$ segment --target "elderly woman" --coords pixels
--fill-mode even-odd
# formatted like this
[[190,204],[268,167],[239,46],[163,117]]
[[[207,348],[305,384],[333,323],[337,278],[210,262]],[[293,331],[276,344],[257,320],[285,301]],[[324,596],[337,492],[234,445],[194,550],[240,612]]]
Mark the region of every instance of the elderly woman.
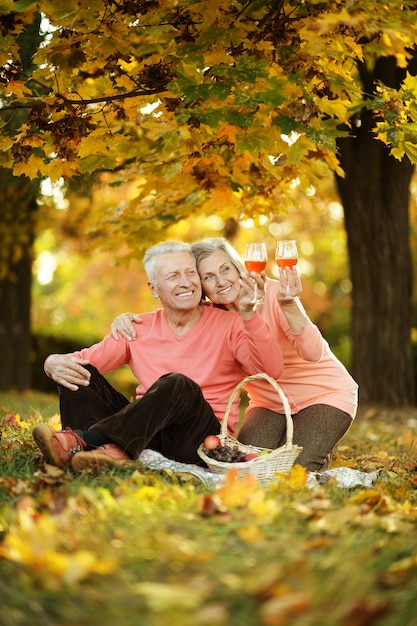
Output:
[[[308,317],[298,297],[301,291],[300,278],[295,268],[282,270],[278,281],[252,273],[251,277],[258,286],[258,294],[265,294],[257,307],[281,347],[284,361],[284,370],[278,381],[290,404],[294,427],[293,441],[304,449],[296,461],[310,471],[322,471],[329,466],[333,451],[350,426],[356,414],[358,398],[358,386],[341,362],[334,355],[319,330]],[[242,280],[247,280],[243,261],[231,244],[224,239],[216,238],[197,241],[192,247],[205,296],[214,305],[233,311],[238,311]],[[275,448],[285,444],[286,423],[283,405],[275,390],[265,380],[253,380],[247,386],[249,402],[242,425],[238,433],[238,440],[260,447]],[[134,331],[130,319],[140,320],[137,315],[128,313],[120,316],[113,322],[112,332],[115,337],[119,331],[127,339],[134,339]]]

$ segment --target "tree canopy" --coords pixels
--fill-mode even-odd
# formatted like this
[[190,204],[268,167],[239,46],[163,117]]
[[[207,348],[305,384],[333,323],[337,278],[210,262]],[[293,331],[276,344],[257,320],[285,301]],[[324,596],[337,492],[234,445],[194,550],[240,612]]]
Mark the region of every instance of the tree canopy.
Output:
[[[3,0],[0,6],[0,118],[0,167],[11,168],[15,176],[56,180],[106,172],[109,184],[132,181],[132,192],[125,202],[103,214],[97,230],[111,226],[113,247],[131,235],[136,247],[138,230],[143,241],[152,241],[164,226],[196,212],[224,212],[234,216],[276,213],[291,204],[290,191],[296,184],[307,189],[329,170],[344,176],[338,159],[337,138],[348,136],[360,121],[359,112],[366,108],[375,119],[375,140],[386,144],[395,158],[417,161],[417,79],[407,71],[416,38],[416,3],[412,1],[271,0],[146,0],[139,2],[128,0],[69,0],[63,4],[51,0]],[[404,69],[404,79],[398,89],[379,83],[373,91],[366,94],[360,79],[360,67],[370,67],[383,56],[395,57],[397,66]],[[28,64],[22,57],[27,28],[41,14],[43,40]]]

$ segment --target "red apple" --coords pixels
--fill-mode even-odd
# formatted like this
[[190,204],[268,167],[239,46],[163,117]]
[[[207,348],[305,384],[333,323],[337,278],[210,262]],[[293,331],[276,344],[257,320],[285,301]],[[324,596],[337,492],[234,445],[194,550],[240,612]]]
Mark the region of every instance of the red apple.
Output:
[[212,450],[216,448],[221,445],[221,443],[220,438],[216,435],[208,435],[204,440],[204,447],[208,450]]
[[251,461],[257,458],[258,458],[259,455],[255,453],[247,453],[245,457],[245,462]]

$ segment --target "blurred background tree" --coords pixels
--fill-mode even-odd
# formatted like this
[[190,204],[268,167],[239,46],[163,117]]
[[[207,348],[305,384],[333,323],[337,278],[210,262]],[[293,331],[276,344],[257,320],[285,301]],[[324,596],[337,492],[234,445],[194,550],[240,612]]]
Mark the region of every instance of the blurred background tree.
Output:
[[[37,263],[42,268],[67,256],[65,238],[91,261],[99,246],[114,264],[137,259],[150,244],[168,237],[194,238],[201,231],[227,232],[239,248],[248,233],[260,235],[270,246],[281,233],[295,233],[303,255],[306,293],[321,290],[317,314],[325,327],[329,295],[335,288],[347,304],[350,278],[353,286],[352,367],[364,401],[398,405],[415,401],[411,341],[411,303],[412,269],[409,241],[409,194],[413,165],[417,160],[417,86],[414,64],[417,19],[414,2],[356,0],[348,4],[339,0],[324,2],[222,0],[136,3],[110,0],[68,0],[65,6],[53,0],[15,2],[5,0],[0,8],[0,120],[0,166],[18,176],[39,182],[66,180],[68,209],[53,213],[55,224],[46,226]],[[328,179],[335,174],[344,210],[344,219],[349,265],[339,277],[319,272],[321,255],[328,264],[335,240],[331,240],[332,218],[340,213],[337,197]],[[28,219],[24,242],[8,246],[31,260],[34,222]],[[0,341],[3,349],[15,324],[0,307]],[[58,262],[55,277],[64,291],[70,269],[69,255],[66,263]],[[66,300],[75,320],[80,309],[80,291],[86,291],[86,283],[78,284],[78,298]],[[5,255],[2,269],[3,281],[20,280],[10,269],[10,256]],[[13,345],[14,362],[27,361],[26,349]],[[0,379],[0,384],[25,386],[24,379]],[[29,36],[42,11],[40,36]],[[62,306],[53,310],[54,324],[64,318]],[[44,283],[52,307],[54,298],[50,281]],[[316,276],[310,289],[307,279],[312,266]],[[323,223],[315,238],[310,225]],[[117,186],[123,186],[122,196],[112,196]],[[208,227],[202,224],[205,216],[211,216]],[[12,227],[5,234],[15,236]]]

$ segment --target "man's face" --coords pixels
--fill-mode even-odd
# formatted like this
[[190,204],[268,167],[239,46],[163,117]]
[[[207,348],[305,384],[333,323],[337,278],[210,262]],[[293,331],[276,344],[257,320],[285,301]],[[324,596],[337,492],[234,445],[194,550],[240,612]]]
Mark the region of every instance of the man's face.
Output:
[[177,312],[182,311],[187,311],[197,307],[201,300],[201,282],[196,267],[194,257],[190,254],[186,252],[176,252],[161,255],[158,259],[156,265],[154,279],[148,283],[153,296],[160,299],[164,309]]

